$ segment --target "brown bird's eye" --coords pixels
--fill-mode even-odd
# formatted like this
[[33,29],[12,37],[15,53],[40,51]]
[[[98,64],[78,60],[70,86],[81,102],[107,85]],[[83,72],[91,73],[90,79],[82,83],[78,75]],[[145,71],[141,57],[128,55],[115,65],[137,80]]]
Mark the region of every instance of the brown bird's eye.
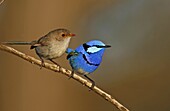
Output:
[[67,35],[63,34],[60,36],[64,37]]

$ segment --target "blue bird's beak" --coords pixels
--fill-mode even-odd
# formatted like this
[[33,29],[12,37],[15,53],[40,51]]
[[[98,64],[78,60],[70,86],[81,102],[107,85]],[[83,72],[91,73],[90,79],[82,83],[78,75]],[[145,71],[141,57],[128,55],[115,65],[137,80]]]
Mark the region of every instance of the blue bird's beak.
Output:
[[99,46],[101,45],[94,45],[98,48],[110,48],[111,46],[111,45]]
[[104,48],[110,48],[112,46],[110,45],[105,45]]

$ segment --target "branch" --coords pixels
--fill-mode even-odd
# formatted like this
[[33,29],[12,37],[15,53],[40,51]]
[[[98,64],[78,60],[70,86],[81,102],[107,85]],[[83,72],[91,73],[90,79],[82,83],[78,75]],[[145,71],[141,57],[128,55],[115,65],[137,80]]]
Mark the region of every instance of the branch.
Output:
[[[34,58],[21,52],[20,52],[13,48],[2,44],[0,44],[0,50],[8,52],[17,56],[33,64],[41,66],[39,65],[41,65],[41,61]],[[129,111],[126,107],[121,104],[109,94],[104,91],[96,86],[93,86],[95,87],[91,90],[93,91],[97,94],[99,95],[106,100],[112,104],[121,111]],[[61,67],[60,69],[57,65],[48,64],[50,63],[45,63],[45,64],[44,68],[49,69],[49,70],[57,72],[62,73],[62,74],[67,76],[70,77],[71,73],[71,71]],[[81,77],[78,75],[74,74],[73,77],[73,79],[77,81],[87,87],[90,88],[92,84],[85,79]]]
[[5,1],[3,0],[1,0],[0,3],[0,5]]

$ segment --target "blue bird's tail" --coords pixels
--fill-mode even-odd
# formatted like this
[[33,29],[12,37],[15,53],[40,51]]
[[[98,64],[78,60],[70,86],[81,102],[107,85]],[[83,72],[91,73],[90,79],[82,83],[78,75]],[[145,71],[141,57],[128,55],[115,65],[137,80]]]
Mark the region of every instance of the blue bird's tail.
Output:
[[74,57],[80,54],[76,51],[72,49],[68,48],[67,48],[66,52],[68,55],[67,56],[67,60],[71,58],[73,55]]
[[67,48],[66,53],[68,54],[73,51],[75,51],[73,49],[69,48]]

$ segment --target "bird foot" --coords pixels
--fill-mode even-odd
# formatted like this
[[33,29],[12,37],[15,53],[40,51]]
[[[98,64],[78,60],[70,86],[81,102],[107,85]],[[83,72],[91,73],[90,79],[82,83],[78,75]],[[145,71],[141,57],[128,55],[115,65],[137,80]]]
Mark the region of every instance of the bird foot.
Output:
[[73,79],[74,71],[71,72],[71,73],[71,74],[68,79],[69,81],[72,77]]
[[90,88],[89,87],[89,91],[93,90],[93,89],[95,85],[96,84],[92,82],[92,84]]
[[93,90],[94,86],[95,86],[95,82],[90,78],[86,75],[83,76],[86,77],[92,84],[90,88],[89,86],[89,91]]
[[[58,66],[60,72],[61,69],[61,66],[56,62],[51,59],[49,59],[51,62]],[[56,70],[56,72],[57,72],[57,71]]]
[[44,61],[42,61],[40,67],[41,70],[43,66],[44,68],[45,66],[45,65]]

